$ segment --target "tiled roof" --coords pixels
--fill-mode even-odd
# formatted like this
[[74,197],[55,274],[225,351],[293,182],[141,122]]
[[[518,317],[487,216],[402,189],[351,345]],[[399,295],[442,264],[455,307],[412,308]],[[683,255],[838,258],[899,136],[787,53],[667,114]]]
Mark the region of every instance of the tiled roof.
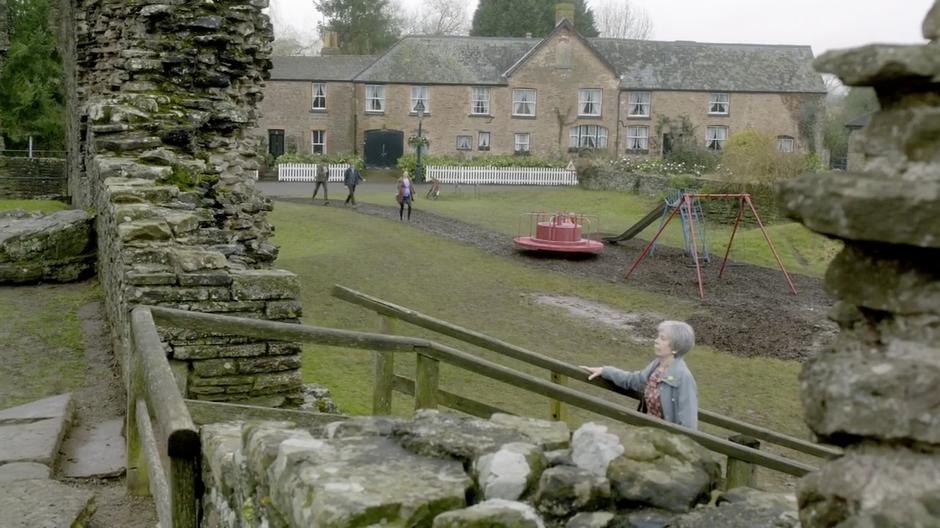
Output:
[[[826,93],[821,76],[812,69],[813,54],[810,46],[700,43],[591,38],[585,40],[621,75],[621,85],[624,89],[813,93]],[[410,36],[401,40],[380,57],[342,56],[310,57],[274,57],[273,80],[354,80],[360,82],[416,84],[506,84],[507,80],[503,75],[539,43],[542,39],[488,37]]]
[[356,81],[369,82],[419,84],[506,84],[502,74],[542,39],[534,38],[468,37],[438,37],[410,36],[402,39],[385,54],[356,77]]
[[351,81],[354,77],[375,60],[376,56],[354,55],[329,55],[325,56],[294,56],[272,57],[273,66],[271,72],[271,80],[335,81]]
[[597,38],[588,40],[621,74],[621,87],[628,89],[721,91],[826,93],[821,77],[812,67],[813,54],[810,46],[735,44],[651,41]]

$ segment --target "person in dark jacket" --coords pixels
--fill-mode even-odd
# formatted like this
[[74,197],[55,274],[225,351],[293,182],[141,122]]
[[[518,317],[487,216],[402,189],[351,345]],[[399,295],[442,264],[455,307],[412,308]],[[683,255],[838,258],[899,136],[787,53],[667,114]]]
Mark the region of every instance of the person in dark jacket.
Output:
[[683,358],[694,347],[694,332],[689,324],[678,321],[664,321],[658,327],[658,335],[654,343],[655,359],[640,371],[628,372],[610,366],[598,367],[580,366],[589,373],[588,380],[594,379],[599,376],[623,388],[642,394],[641,408],[646,413],[693,430],[697,430],[698,418],[698,396],[696,383]]
[[356,186],[361,182],[365,181],[358,170],[355,165],[351,164],[344,172],[344,183],[350,191],[345,201],[345,205],[351,203],[354,207],[356,205],[355,194]]

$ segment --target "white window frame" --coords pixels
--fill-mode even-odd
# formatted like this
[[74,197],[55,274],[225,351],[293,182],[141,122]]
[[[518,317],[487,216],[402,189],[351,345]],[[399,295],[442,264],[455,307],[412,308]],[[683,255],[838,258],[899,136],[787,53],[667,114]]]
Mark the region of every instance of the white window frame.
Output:
[[644,151],[649,151],[649,126],[629,126],[627,129],[627,141],[626,150],[629,152]]
[[478,131],[478,150],[483,151],[489,151],[491,143],[491,133],[488,131]]
[[584,117],[600,117],[602,114],[603,90],[595,88],[588,88],[586,89],[579,89],[578,96],[578,115]]
[[471,106],[470,115],[490,115],[490,87],[471,87]]
[[776,137],[776,146],[778,151],[784,153],[791,153],[795,152],[796,148],[796,144],[795,139],[791,136],[781,135]]
[[709,115],[730,115],[730,94],[725,92],[716,92],[710,94],[709,100],[708,111]]
[[530,152],[531,138],[530,133],[514,133],[514,152]]
[[608,146],[608,132],[607,128],[599,125],[580,125],[569,128],[569,148],[576,149],[584,148],[595,149],[606,149]]
[[[512,116],[532,117],[536,117],[537,105],[537,93],[535,89],[512,89]],[[524,110],[527,106],[531,106],[531,111],[528,113],[521,112],[520,110]],[[531,100],[527,97],[531,93]]]
[[431,113],[430,100],[430,86],[411,86],[410,109],[410,113],[417,114],[416,106],[419,101],[422,101],[424,105],[424,114],[428,115]]
[[[322,155],[326,154],[327,140],[327,130],[311,130],[311,154],[320,154]],[[322,149],[318,153],[316,149],[318,145]],[[321,140],[318,142],[317,140]]]
[[385,85],[365,85],[365,109],[366,113],[383,113],[385,110]]
[[456,135],[456,150],[461,151],[472,151],[472,135]]
[[719,151],[723,151],[725,142],[728,138],[728,126],[706,126],[706,147],[708,150]]
[[651,92],[647,91],[637,91],[635,92],[630,92],[628,98],[628,117],[645,117],[647,118],[651,116]]
[[[311,109],[315,111],[327,111],[326,83],[313,82],[312,85],[312,94]],[[318,106],[318,100],[320,103]]]

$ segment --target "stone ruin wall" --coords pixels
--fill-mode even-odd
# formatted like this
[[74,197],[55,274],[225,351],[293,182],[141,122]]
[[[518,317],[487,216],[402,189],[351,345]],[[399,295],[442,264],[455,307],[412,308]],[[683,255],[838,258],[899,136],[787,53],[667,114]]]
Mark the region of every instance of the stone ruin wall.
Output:
[[845,247],[827,270],[826,285],[837,301],[832,313],[842,330],[835,344],[803,366],[801,391],[806,423],[820,439],[843,446],[846,454],[805,478],[799,486],[800,517],[804,527],[857,526],[857,527],[940,526],[940,1],[936,1],[922,27],[929,44],[909,46],[876,45],[823,55],[815,64],[820,71],[837,74],[847,86],[874,86],[881,105],[858,141],[864,157],[862,172],[805,177],[786,186],[784,200],[792,214],[813,230],[845,241]]
[[[99,274],[106,297],[109,320],[123,357],[128,353],[130,305],[138,303],[283,321],[298,321],[301,314],[298,279],[293,273],[272,268],[278,249],[269,242],[273,229],[264,217],[272,205],[255,190],[251,173],[258,167],[258,143],[245,132],[255,121],[263,81],[270,68],[271,23],[262,11],[268,0],[216,0],[211,2],[99,0],[60,0],[62,45],[68,96],[69,184],[74,206],[97,212]],[[173,330],[162,332],[173,367],[190,398],[224,401],[243,401],[274,406],[297,403],[301,388],[300,345]]]

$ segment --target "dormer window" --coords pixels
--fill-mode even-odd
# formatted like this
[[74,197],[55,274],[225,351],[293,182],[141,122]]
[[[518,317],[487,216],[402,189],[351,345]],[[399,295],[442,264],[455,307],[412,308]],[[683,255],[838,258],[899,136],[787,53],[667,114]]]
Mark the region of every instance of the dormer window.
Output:
[[581,89],[579,92],[579,102],[578,106],[579,110],[579,116],[583,116],[596,117],[601,116],[602,96],[602,89]]
[[712,93],[710,96],[708,111],[708,115],[729,115],[730,111],[730,94],[726,93]]

